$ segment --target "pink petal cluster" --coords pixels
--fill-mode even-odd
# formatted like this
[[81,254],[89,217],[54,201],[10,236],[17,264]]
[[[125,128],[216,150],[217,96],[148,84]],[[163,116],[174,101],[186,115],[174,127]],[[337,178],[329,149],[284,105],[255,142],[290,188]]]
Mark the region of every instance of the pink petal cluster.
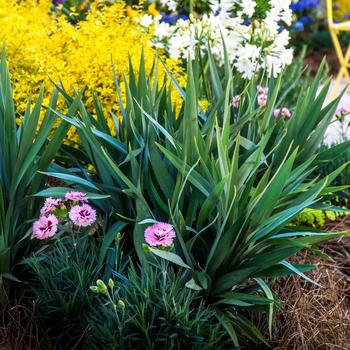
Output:
[[52,198],[53,197],[49,197],[45,199],[44,206],[43,206],[40,211],[40,215],[43,216],[49,214],[63,203],[64,202],[60,199]]
[[288,108],[283,108],[281,109],[275,109],[274,112],[274,117],[277,118],[281,115],[283,117],[289,118],[293,115],[292,114]]
[[87,197],[86,193],[74,191],[71,191],[66,193],[65,198],[66,200],[75,201],[87,202],[88,201],[88,197]]
[[[82,192],[71,191],[66,193],[65,199],[59,199],[50,197],[46,199],[43,206],[40,211],[40,217],[33,225],[33,237],[40,239],[45,239],[54,236],[58,230],[58,224],[60,219],[67,220],[66,214],[69,209],[68,216],[69,218],[76,226],[85,227],[89,226],[96,221],[96,211],[89,205],[84,202],[88,202],[88,198],[87,194]],[[53,211],[61,206],[60,212],[56,212],[57,216],[53,214]],[[81,205],[74,205],[78,203]]]
[[96,212],[91,206],[87,204],[82,204],[84,205],[77,205],[72,207],[69,212],[69,217],[73,224],[80,227],[85,227],[89,226],[95,222],[96,220]]
[[241,98],[240,95],[236,95],[233,99],[233,104],[234,108],[238,109],[240,105]]
[[41,216],[38,220],[34,222],[33,227],[33,237],[37,238],[41,240],[54,236],[56,234],[58,227],[58,220],[56,216],[52,214],[51,214],[47,216]]
[[158,222],[146,228],[144,236],[145,240],[149,245],[154,246],[162,246],[166,247],[171,246],[176,235],[174,229],[172,225],[167,223]]
[[258,94],[257,101],[259,106],[266,106],[268,101],[268,88],[260,86],[258,86],[257,89]]
[[350,113],[350,109],[345,106],[342,106],[338,108],[336,112],[336,115],[339,116],[344,116]]

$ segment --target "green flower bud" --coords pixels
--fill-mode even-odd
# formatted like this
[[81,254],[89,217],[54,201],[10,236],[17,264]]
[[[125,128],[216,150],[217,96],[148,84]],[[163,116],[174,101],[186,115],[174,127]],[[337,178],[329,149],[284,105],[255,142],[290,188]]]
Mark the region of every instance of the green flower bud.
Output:
[[118,300],[117,305],[119,308],[123,310],[124,308],[125,310],[125,302],[124,304],[123,300],[119,299],[121,300]]
[[54,214],[60,219],[65,219],[67,215],[68,212],[66,207],[63,203],[58,209],[57,207],[54,211]]
[[110,289],[113,289],[114,287],[114,283],[112,279],[110,278],[108,282],[108,285]]
[[122,234],[119,232],[118,232],[115,237],[115,241],[118,242],[122,239]]
[[96,286],[90,286],[90,290],[95,293],[99,293],[99,288]]
[[104,294],[107,294],[107,287],[103,281],[99,279],[99,280],[96,281],[96,284],[100,292]]

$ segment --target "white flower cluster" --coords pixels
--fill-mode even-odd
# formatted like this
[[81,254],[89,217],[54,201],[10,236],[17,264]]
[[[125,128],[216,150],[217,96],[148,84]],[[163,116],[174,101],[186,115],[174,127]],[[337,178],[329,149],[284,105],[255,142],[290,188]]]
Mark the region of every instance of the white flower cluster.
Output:
[[[287,48],[290,38],[287,30],[281,30],[281,25],[290,25],[292,18],[290,7],[291,0],[264,0],[267,11],[261,19],[257,14],[258,0],[212,0],[211,5],[211,12],[199,18],[192,16],[187,20],[179,19],[174,26],[161,21],[161,17],[153,18],[154,34],[151,42],[155,47],[165,49],[171,58],[178,59],[194,59],[197,48],[204,54],[208,51],[208,43],[213,55],[220,64],[224,64],[224,52],[223,39],[225,44],[230,61],[245,79],[250,79],[258,70],[265,70],[269,75],[277,76],[285,66],[291,63],[293,54],[292,50]],[[170,4],[173,10],[176,9],[172,1],[163,2]],[[149,19],[145,21],[149,27]]]
[[171,12],[175,12],[177,9],[178,4],[176,0],[160,0],[161,5],[165,7]]

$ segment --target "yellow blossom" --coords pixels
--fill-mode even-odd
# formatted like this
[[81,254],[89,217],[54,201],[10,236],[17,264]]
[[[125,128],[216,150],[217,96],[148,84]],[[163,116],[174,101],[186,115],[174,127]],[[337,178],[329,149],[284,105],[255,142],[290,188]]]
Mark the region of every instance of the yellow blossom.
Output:
[[127,6],[126,8],[127,16],[131,18],[132,18],[136,17],[138,13],[136,13],[138,12],[131,7],[132,6]]
[[152,3],[148,6],[148,12],[149,14],[155,16],[153,17],[157,17],[159,15],[159,11],[156,8],[156,4]]
[[200,100],[200,105],[204,112],[208,112],[206,111],[208,110],[210,106],[210,102],[207,100]]
[[91,7],[92,9],[96,9],[98,6],[98,1],[96,0],[91,3]]

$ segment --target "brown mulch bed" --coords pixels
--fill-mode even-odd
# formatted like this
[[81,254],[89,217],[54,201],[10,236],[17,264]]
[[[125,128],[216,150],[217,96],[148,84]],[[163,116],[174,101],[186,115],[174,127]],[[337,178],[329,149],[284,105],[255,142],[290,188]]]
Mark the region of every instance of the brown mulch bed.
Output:
[[[314,285],[297,276],[293,276],[279,281],[274,288],[275,292],[283,303],[283,308],[276,314],[273,348],[277,350],[331,350],[341,349],[350,350],[350,234],[322,244],[318,247],[334,261],[325,261],[315,254],[308,252],[300,253],[293,262],[315,264],[317,269],[308,273],[313,280],[323,286],[323,288]],[[326,228],[330,231],[341,231],[350,232],[350,217],[345,217],[333,223],[329,223]]]

